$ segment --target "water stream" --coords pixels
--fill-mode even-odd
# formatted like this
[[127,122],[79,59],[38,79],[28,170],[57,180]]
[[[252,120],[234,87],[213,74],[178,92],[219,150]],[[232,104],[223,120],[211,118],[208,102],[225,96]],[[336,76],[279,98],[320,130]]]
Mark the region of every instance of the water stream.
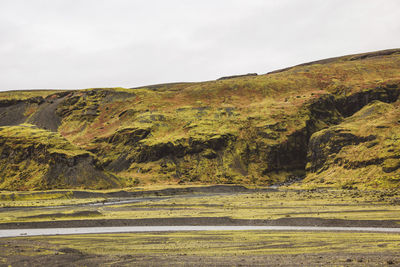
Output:
[[67,228],[54,228],[32,229],[20,229],[0,230],[0,238],[10,237],[27,236],[69,235],[76,234],[94,234],[117,233],[151,232],[161,232],[184,231],[251,231],[255,230],[274,231],[339,231],[362,232],[381,232],[400,233],[400,228],[363,227],[330,227],[308,226],[126,226],[122,227],[89,227]]

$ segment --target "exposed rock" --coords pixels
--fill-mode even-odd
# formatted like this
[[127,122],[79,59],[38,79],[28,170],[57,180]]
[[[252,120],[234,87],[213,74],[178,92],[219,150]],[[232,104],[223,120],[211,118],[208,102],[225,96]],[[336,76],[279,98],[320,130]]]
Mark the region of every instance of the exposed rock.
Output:
[[[349,183],[362,187],[369,186],[392,187],[400,181],[400,135],[400,127],[394,123],[400,116],[398,109],[399,104],[398,102],[393,105],[380,102],[381,101],[374,101],[350,117],[345,120],[340,124],[318,132],[312,135],[309,145],[307,171],[309,172],[306,181],[321,181],[336,184],[344,184]],[[372,127],[384,123],[386,127]]]
[[[317,133],[312,136],[309,145],[309,160],[311,164],[307,169],[312,172],[316,172],[323,167],[328,168],[327,161],[329,157],[334,157],[340,150],[346,146],[356,145],[370,141],[375,140],[376,136],[372,135],[366,136],[357,136],[342,129],[337,129],[335,126],[326,130]],[[337,163],[341,160],[336,160]]]
[[66,188],[82,187],[91,188],[107,188],[119,185],[118,180],[111,175],[105,174],[100,167],[96,164],[95,156],[70,144],[59,135],[43,130],[28,126],[12,126],[0,128],[0,188],[10,190],[39,189]]

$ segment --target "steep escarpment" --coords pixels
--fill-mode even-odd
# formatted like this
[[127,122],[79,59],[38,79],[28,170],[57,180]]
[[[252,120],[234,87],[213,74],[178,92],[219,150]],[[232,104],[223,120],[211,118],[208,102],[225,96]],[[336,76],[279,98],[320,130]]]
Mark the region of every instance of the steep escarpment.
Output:
[[[397,169],[396,147],[392,147],[394,155],[383,145],[398,140],[388,133],[397,130],[396,116],[390,121],[385,121],[388,114],[395,114],[400,92],[400,50],[388,50],[342,57],[314,62],[263,75],[241,75],[209,82],[161,84],[131,89],[117,88],[101,88],[71,91],[24,91],[0,93],[0,125],[9,126],[27,123],[62,136],[63,141],[86,152],[96,173],[94,180],[113,181],[112,174],[126,185],[136,185],[142,183],[241,183],[272,184],[305,178],[304,182],[324,186],[328,184],[367,183],[371,186],[397,186]],[[46,172],[50,184],[58,179],[56,173],[68,173],[68,168],[60,167]],[[375,150],[384,155],[359,160],[358,154],[365,150],[365,155]],[[77,187],[83,180],[75,183],[67,179],[64,186]],[[48,158],[54,158],[56,163],[64,160],[50,153]],[[386,122],[383,128],[375,127],[381,120]],[[24,165],[20,164],[16,173],[24,171]],[[102,187],[112,186],[118,183],[107,182]],[[375,105],[368,116],[364,111]],[[54,187],[65,187],[60,183],[54,182]],[[83,172],[69,176],[80,177]],[[373,172],[369,166],[376,166]]]
[[96,160],[94,155],[77,147],[72,145],[58,134],[39,129],[32,125],[25,124],[20,126],[9,126],[0,128],[0,164],[1,168],[0,189],[16,190],[39,189],[64,188],[84,187],[85,188],[105,188],[120,185],[117,179],[111,175],[104,173],[102,169],[96,164]]
[[331,127],[313,134],[311,138],[308,154],[309,160],[307,167],[309,173],[305,181],[309,183],[320,184],[327,184],[345,187],[380,187],[391,188],[399,186],[400,178],[400,102],[398,101],[393,104],[389,104],[378,101],[373,101],[362,109],[336,126]]

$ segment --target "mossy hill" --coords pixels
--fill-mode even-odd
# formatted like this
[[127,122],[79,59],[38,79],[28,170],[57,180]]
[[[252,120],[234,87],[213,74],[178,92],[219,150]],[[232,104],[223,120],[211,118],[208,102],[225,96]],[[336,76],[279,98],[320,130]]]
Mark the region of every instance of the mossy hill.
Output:
[[106,174],[102,168],[97,166],[95,156],[91,153],[81,149],[69,142],[58,133],[47,131],[31,125],[14,126],[0,127],[0,162],[1,168],[0,188],[24,190],[33,189],[72,188],[84,185],[94,189],[106,188],[118,185],[118,180],[110,174]]
[[346,56],[313,62],[261,75],[234,76],[209,82],[164,84],[130,89],[118,88],[103,88],[69,91],[14,91],[0,93],[0,151],[0,189],[36,189],[80,187],[92,188],[120,187],[148,183],[217,183],[272,184],[301,180],[308,185],[323,186],[397,188],[400,184],[400,63],[400,49]]

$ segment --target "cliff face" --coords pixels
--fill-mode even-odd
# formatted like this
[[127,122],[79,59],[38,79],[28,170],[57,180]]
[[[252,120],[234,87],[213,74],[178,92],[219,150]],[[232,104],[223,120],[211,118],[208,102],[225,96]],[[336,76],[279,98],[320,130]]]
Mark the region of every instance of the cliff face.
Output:
[[400,181],[400,112],[399,110],[400,102],[398,101],[393,104],[389,104],[378,101],[373,101],[352,116],[347,118],[340,124],[318,132],[312,135],[309,146],[308,157],[309,162],[307,166],[309,173],[304,182],[319,184],[331,184],[344,187],[363,186],[393,188],[398,186]]
[[12,190],[44,189],[59,188],[66,188],[87,187],[95,189],[107,188],[120,185],[119,181],[112,175],[104,173],[103,169],[96,164],[96,160],[94,155],[71,144],[57,133],[53,133],[45,130],[39,129],[35,126],[26,124],[19,126],[8,126],[0,128],[0,165],[1,167],[0,188]]
[[[396,113],[400,91],[400,50],[390,50],[325,60],[298,66],[264,75],[252,76],[241,76],[203,83],[177,83],[130,89],[117,88],[70,91],[24,91],[0,93],[0,124],[11,131],[16,131],[10,126],[28,123],[45,130],[48,135],[59,134],[56,139],[80,149],[82,155],[74,159],[74,165],[56,154],[40,153],[56,165],[43,172],[36,188],[84,186],[90,188],[99,184],[104,187],[134,185],[139,183],[188,182],[217,183],[246,183],[271,184],[304,178],[305,182],[317,185],[355,186],[360,185],[393,187],[398,185],[398,152],[396,132],[398,124]],[[38,166],[25,167],[16,160],[14,178],[30,169],[43,170]],[[0,163],[0,173],[9,172],[7,163]],[[12,136],[3,136],[3,151]],[[22,137],[17,141],[24,144],[30,138]],[[68,173],[72,173],[66,179],[56,178]],[[3,182],[2,188],[15,188]]]

